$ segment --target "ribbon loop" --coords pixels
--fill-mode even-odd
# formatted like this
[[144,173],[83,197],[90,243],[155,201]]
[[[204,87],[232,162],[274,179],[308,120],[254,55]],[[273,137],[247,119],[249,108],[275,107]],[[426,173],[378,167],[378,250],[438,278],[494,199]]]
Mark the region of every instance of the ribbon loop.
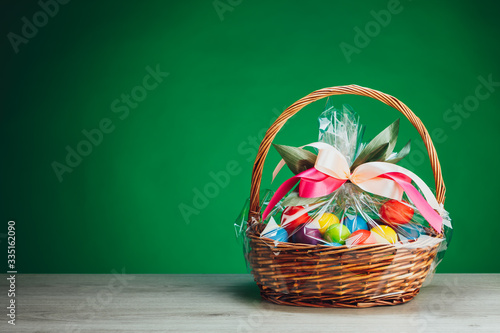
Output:
[[324,173],[331,177],[339,179],[343,179],[347,180],[350,176],[350,169],[348,164],[345,158],[338,150],[331,146],[325,149],[321,149],[318,154],[314,168]]

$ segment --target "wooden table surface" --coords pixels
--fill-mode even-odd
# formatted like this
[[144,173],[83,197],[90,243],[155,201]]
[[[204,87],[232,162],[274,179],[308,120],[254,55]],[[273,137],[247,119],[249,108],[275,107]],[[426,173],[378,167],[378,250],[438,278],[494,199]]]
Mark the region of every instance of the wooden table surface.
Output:
[[7,324],[6,295],[8,288],[5,274],[0,283],[2,298],[0,332],[301,332],[455,332],[500,332],[500,274],[437,274],[429,286],[423,288],[415,299],[403,305],[362,309],[328,309],[306,308],[275,305],[261,300],[257,288],[250,275],[126,275],[117,273],[106,275],[16,275],[16,326]]

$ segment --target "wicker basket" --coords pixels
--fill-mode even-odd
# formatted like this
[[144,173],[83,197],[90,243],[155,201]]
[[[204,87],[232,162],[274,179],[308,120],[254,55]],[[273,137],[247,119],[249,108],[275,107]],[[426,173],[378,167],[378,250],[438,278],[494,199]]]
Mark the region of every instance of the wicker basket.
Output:
[[[406,116],[418,131],[427,149],[435,179],[437,202],[444,203],[445,188],[437,155],[429,134],[419,118],[404,104],[394,97],[378,91],[354,85],[348,85],[317,90],[288,107],[269,128],[260,146],[253,169],[247,234],[250,248],[247,259],[252,269],[253,275],[263,298],[274,303],[299,306],[328,307],[368,307],[382,305],[395,305],[408,302],[418,293],[428,273],[437,251],[438,245],[414,249],[402,248],[383,244],[358,246],[353,248],[289,243],[281,243],[274,247],[269,246],[269,239],[265,240],[259,237],[265,225],[260,222],[259,192],[264,162],[274,137],[286,121],[308,104],[325,97],[334,95],[349,94],[372,97],[396,109]],[[441,232],[433,237],[444,237]]]

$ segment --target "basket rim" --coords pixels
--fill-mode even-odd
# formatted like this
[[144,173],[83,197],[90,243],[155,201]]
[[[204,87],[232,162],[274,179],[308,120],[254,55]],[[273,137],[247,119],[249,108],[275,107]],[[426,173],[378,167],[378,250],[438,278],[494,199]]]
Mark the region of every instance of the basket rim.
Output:
[[[377,244],[357,245],[349,247],[345,244],[341,246],[333,246],[322,244],[313,245],[309,244],[288,242],[279,242],[276,248],[278,247],[281,249],[286,247],[304,250],[314,250],[323,248],[327,249],[331,251],[339,250],[339,252],[344,252],[354,250],[362,250],[370,248],[379,249],[388,248],[401,249],[405,249],[405,247],[398,247],[394,244]],[[258,222],[252,224],[246,231],[248,237],[266,243],[265,239],[270,241],[268,242],[272,242],[275,240],[265,237],[260,236],[262,231],[255,232],[255,228],[261,228],[266,225],[262,222]],[[436,234],[435,232],[433,233],[431,228],[427,228],[431,233],[428,237],[439,239],[443,239],[443,233]],[[416,241],[410,241],[411,244]]]

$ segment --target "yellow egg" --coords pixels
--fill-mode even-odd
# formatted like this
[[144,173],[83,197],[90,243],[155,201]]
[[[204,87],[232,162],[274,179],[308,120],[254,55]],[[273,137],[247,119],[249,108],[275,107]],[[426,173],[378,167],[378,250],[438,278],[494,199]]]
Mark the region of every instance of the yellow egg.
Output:
[[378,236],[392,244],[397,243],[398,239],[396,232],[390,227],[385,225],[380,225],[371,229],[371,232],[376,234]]
[[321,234],[324,234],[329,227],[334,224],[339,223],[339,220],[337,216],[331,213],[325,213],[318,219],[319,227],[320,225],[319,231],[320,229]]
[[373,231],[370,231],[371,236],[370,234],[369,240],[370,240],[375,244],[391,244],[387,239],[381,236],[377,233],[372,230]]

